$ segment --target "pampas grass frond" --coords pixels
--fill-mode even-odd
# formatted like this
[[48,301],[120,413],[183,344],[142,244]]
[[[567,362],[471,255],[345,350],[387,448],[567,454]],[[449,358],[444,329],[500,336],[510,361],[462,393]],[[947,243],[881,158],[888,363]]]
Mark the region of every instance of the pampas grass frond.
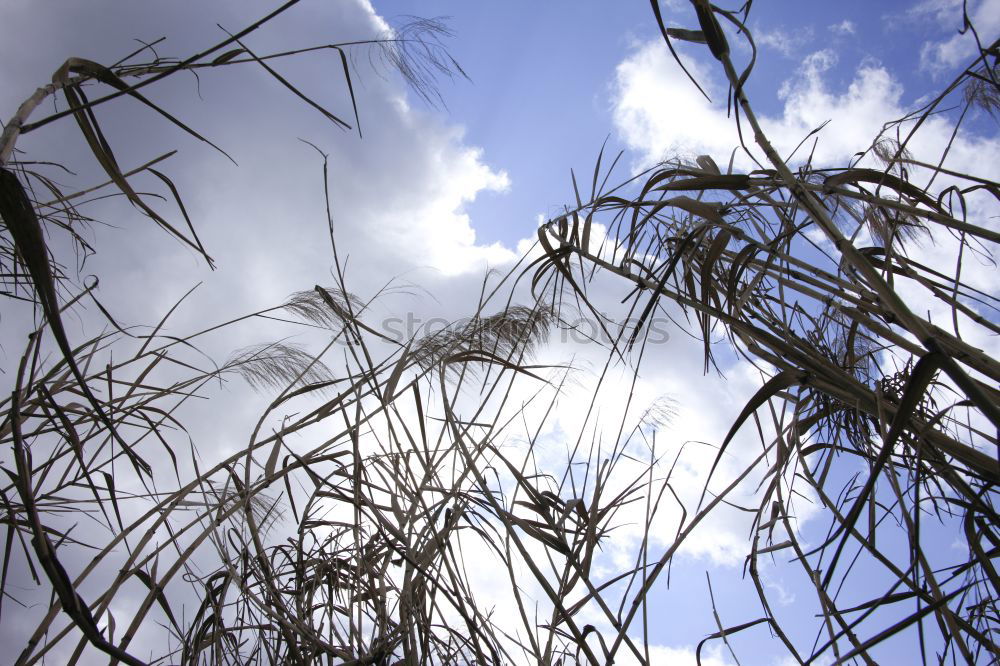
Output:
[[256,390],[275,389],[283,390],[293,386],[304,386],[333,380],[333,375],[329,368],[298,345],[287,343],[269,343],[249,346],[234,353],[223,366],[223,372],[232,371],[238,372],[248,384]]
[[553,311],[544,307],[530,307],[514,305],[496,314],[457,322],[439,331],[429,333],[417,340],[412,349],[414,360],[425,369],[435,366],[451,356],[464,352],[483,351],[503,359],[517,360],[523,357],[530,357],[546,339],[555,320]]

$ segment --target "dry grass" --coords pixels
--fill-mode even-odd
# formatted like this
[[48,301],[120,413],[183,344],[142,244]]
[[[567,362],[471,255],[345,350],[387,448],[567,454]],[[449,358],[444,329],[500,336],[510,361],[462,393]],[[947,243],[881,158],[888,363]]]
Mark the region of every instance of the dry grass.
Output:
[[[6,622],[19,601],[11,571],[24,571],[53,596],[16,660],[30,665],[70,653],[72,663],[98,650],[123,663],[608,663],[623,655],[649,663],[648,602],[685,540],[747,479],[761,479],[746,570],[760,601],[759,614],[719,628],[699,645],[767,627],[798,664],[825,658],[873,663],[869,650],[900,632],[928,647],[924,661],[987,663],[997,656],[997,491],[1000,364],[962,339],[974,328],[996,334],[997,298],[962,282],[962,257],[990,258],[1000,233],[965,218],[966,199],[997,196],[1000,186],[972,174],[954,174],[910,154],[907,131],[955,99],[995,111],[995,44],[917,115],[889,125],[870,147],[883,168],[790,169],[760,130],[733,63],[719,19],[742,28],[746,17],[694,0],[686,17],[698,31],[661,28],[665,38],[705,44],[734,88],[737,113],[771,164],[751,173],[722,173],[711,157],[668,163],[609,190],[598,159],[589,198],[538,230],[544,256],[529,268],[536,306],[500,305],[500,289],[486,290],[470,319],[413,341],[389,342],[367,320],[370,304],[348,293],[342,272],[333,286],[295,293],[283,304],[242,318],[260,322],[278,311],[329,331],[330,344],[316,354],[280,341],[237,351],[223,366],[207,365],[197,341],[237,322],[221,322],[181,338],[118,329],[84,341],[68,339],[60,317],[88,292],[60,302],[60,272],[43,232],[71,234],[86,218],[75,206],[90,190],[68,194],[15,156],[17,137],[72,114],[108,182],[168,233],[209,259],[171,181],[159,172],[184,224],[172,224],[128,184],[132,172],[121,171],[92,110],[124,94],[150,105],[139,90],[179,71],[251,62],[267,69],[273,59],[319,50],[339,52],[353,102],[348,52],[369,47],[433,102],[433,75],[459,70],[438,41],[446,28],[421,20],[391,37],[256,56],[239,41],[294,2],[209,49],[185,59],[122,64],[109,68],[72,58],[7,124],[0,145],[3,270],[7,295],[36,302],[45,322],[30,340],[2,411],[4,540],[0,611]],[[629,511],[648,536],[657,513],[673,500],[677,469],[657,453],[655,431],[668,432],[677,404],[664,396],[633,422],[606,423],[589,442],[581,434],[560,470],[541,467],[535,449],[542,422],[518,428],[519,419],[552,413],[567,372],[529,364],[564,308],[590,308],[586,283],[601,272],[618,276],[633,300],[638,323],[613,340],[610,365],[641,346],[651,315],[667,300],[681,307],[704,342],[705,368],[714,363],[713,331],[765,376],[719,448],[717,465],[738,431],[756,425],[762,446],[755,460],[684,513],[671,545],[659,553],[644,537],[631,566],[609,573],[593,566],[603,542]],[[185,433],[184,405],[233,372],[274,396],[242,450],[204,467]],[[812,635],[786,630],[759,572],[764,558],[801,571],[821,610]],[[477,598],[471,576],[483,556],[500,563],[517,617],[494,617],[492,600]],[[907,246],[922,235],[957,244],[959,261],[950,271],[908,259]],[[820,542],[805,543],[794,521],[793,498],[807,495],[820,504],[830,527]],[[949,306],[954,317],[950,330],[932,324],[899,295],[902,282]],[[925,546],[920,529],[935,520],[961,544],[961,557]],[[875,567],[882,574],[862,598],[841,596],[858,572]],[[945,175],[958,184],[931,190],[911,179],[917,168]],[[29,123],[43,98],[64,95],[68,109]],[[283,85],[341,127],[357,126],[322,109],[284,78]],[[114,91],[90,101],[81,85],[97,81]],[[857,247],[855,231],[864,225],[878,245]],[[599,246],[590,233],[598,220],[611,231]],[[632,441],[644,441],[649,460],[637,462]],[[816,248],[810,230],[819,230],[834,249]],[[905,559],[887,550],[886,543],[906,543]],[[207,141],[164,110],[166,120]],[[579,620],[585,607],[602,627]],[[342,362],[328,351],[341,342]]]

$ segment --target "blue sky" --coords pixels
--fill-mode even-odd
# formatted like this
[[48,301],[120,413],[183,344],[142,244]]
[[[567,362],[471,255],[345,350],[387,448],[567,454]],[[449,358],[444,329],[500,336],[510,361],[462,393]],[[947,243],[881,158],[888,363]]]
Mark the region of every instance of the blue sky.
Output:
[[[349,285],[370,295],[393,277],[418,284],[433,297],[389,300],[381,315],[404,309],[422,319],[467,317],[487,268],[507,269],[530,247],[537,224],[573,202],[570,168],[587,190],[598,152],[606,138],[605,162],[624,149],[614,182],[665,157],[709,154],[724,165],[736,140],[725,114],[725,88],[704,51],[682,46],[681,55],[714,91],[711,105],[703,101],[665,55],[647,2],[510,2],[305,0],[250,43],[261,52],[367,36],[409,14],[445,17],[455,36],[445,44],[471,78],[441,81],[442,108],[426,106],[390,70],[371,71],[364,53],[356,59],[359,111],[366,138],[334,128],[256,69],[204,75],[200,90],[193,79],[176,79],[155,98],[232,154],[239,166],[122,102],[102,110],[115,126],[110,138],[123,164],[136,164],[175,146],[181,150],[167,165],[221,270],[211,273],[197,257],[112,200],[94,210],[117,227],[93,229],[92,238],[101,248],[83,272],[107,276],[102,294],[126,323],[149,323],[195,283],[204,282],[191,304],[171,321],[175,331],[189,330],[209,314],[220,318],[273,304],[294,291],[331,281],[319,159],[299,138],[309,140],[331,155],[331,186],[336,232],[348,255]],[[819,138],[819,161],[842,164],[871,142],[882,123],[910,110],[952,77],[970,53],[968,38],[958,39],[961,3],[950,0],[799,2],[757,0],[749,20],[760,50],[748,93],[785,152],[820,122],[832,121]],[[98,3],[99,9],[80,5],[6,4],[0,11],[0,115],[4,118],[69,55],[110,63],[136,46],[132,39],[171,38],[158,49],[175,56],[220,39],[216,21],[233,30],[265,12],[271,2],[145,5]],[[708,570],[726,622],[737,623],[760,615],[741,568],[748,522],[737,514],[722,514],[704,527],[675,567],[671,587],[655,594],[651,638],[663,663],[693,663],[691,648],[716,626],[704,601]],[[681,402],[682,417],[670,432],[671,441],[720,441],[734,416],[760,383],[760,375],[744,365],[724,364],[726,377],[701,377],[700,348],[678,331],[645,362],[636,402],[671,393]],[[239,423],[219,423],[209,411],[196,414],[196,433],[211,444],[202,456],[238,449],[263,400],[232,391],[218,397]],[[68,121],[23,139],[36,158],[65,161],[87,182],[95,171],[74,126]],[[307,57],[281,68],[345,117],[350,113],[337,60]],[[792,624],[817,610],[807,584],[776,568],[766,575]],[[953,158],[959,166],[983,154],[997,156],[997,124],[985,115],[974,118]],[[3,318],[4,369],[12,368],[33,316],[13,305]],[[750,663],[782,663],[780,646],[763,631],[736,640]],[[542,437],[553,445],[587,428],[573,402]],[[980,27],[994,38],[1000,33],[1000,1],[979,0],[968,4]],[[700,488],[712,451],[692,453],[680,493],[686,498]],[[260,331],[248,326],[205,346],[221,357],[236,346],[259,342]],[[630,374],[624,372],[604,390],[608,413],[626,412],[620,396]],[[879,655],[881,663],[911,663],[913,642],[902,639]],[[547,352],[546,361],[568,353],[599,367],[604,353],[573,345]],[[618,545],[608,547],[606,566],[634,552],[636,536],[626,527]],[[666,19],[692,28],[692,12],[677,0],[663,3]],[[594,288],[611,310],[624,294],[611,280]],[[983,268],[968,279],[995,291],[993,271]],[[929,129],[931,147],[950,131],[945,120]],[[89,312],[73,323],[80,332],[100,320]],[[825,523],[817,520],[802,529],[816,540]],[[711,666],[732,663],[727,653],[712,652]],[[653,548],[669,545],[668,518]],[[20,629],[5,615],[4,642]],[[984,167],[987,177],[998,178],[996,165]]]
[[[640,46],[657,38],[648,2],[616,3],[612,12],[600,5],[570,2],[512,3],[502,12],[492,5],[436,1],[419,3],[391,1],[375,3],[376,9],[389,20],[419,10],[423,16],[445,16],[457,35],[450,48],[473,82],[458,81],[443,88],[449,118],[464,128],[466,142],[483,148],[485,162],[511,176],[511,191],[507,196],[483,195],[467,207],[476,224],[477,237],[484,242],[516,243],[539,214],[554,215],[572,196],[569,169],[588,179],[603,141],[608,137],[608,151],[612,156],[625,146],[613,120],[616,68]],[[925,44],[943,41],[957,31],[955,10],[960,3],[847,1],[841,2],[759,2],[754,5],[749,24],[758,41],[759,55],[751,87],[758,110],[770,115],[782,112],[778,89],[800,69],[804,57],[827,48],[836,52],[837,61],[824,75],[824,80],[835,94],[845,91],[862,63],[877,63],[885,67],[903,88],[902,104],[908,107],[942,83],[944,72],[921,59],[920,48]],[[672,8],[667,2],[665,14],[669,22]],[[953,20],[937,21],[942,14]]]

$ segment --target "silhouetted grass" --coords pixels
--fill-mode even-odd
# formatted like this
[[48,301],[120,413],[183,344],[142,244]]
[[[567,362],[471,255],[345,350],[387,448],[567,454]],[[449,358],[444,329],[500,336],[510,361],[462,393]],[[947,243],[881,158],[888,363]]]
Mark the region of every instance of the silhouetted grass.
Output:
[[[1000,197],[1000,185],[973,174],[952,173],[908,148],[914,127],[953,102],[995,112],[997,44],[991,45],[921,111],[889,125],[868,149],[877,167],[790,165],[770,146],[742,86],[752,71],[736,72],[720,19],[749,40],[745,16],[696,0],[678,17],[688,28],[667,28],[653,0],[664,39],[704,44],[729,80],[740,124],[769,162],[751,173],[722,172],[711,156],[668,162],[610,189],[598,158],[589,195],[538,231],[544,255],[527,269],[537,303],[496,305],[507,294],[485,289],[466,320],[411,340],[390,340],[370,323],[370,302],[348,293],[335,244],[336,284],[297,292],[280,305],[179,337],[163,334],[166,317],[149,334],[116,327],[88,340],[69,340],[60,317],[93,293],[60,298],[69,288],[44,234],[67,233],[82,251],[92,251],[76,230],[88,220],[77,208],[88,194],[113,188],[172,236],[211,262],[170,178],[152,168],[169,154],[128,172],[120,167],[93,109],[126,94],[202,141],[202,136],[138,91],[176,72],[253,63],[340,127],[358,126],[348,55],[358,49],[398,70],[426,101],[439,101],[433,77],[462,72],[438,40],[450,34],[441,22],[416,19],[389,36],[271,54],[252,54],[239,41],[295,2],[189,59],[102,65],[72,58],[16,112],[0,139],[0,263],[7,295],[36,302],[43,322],[25,348],[0,425],[5,540],[0,586],[0,619],[23,611],[38,621],[15,661],[20,664],[92,657],[95,649],[123,663],[598,663],[650,660],[650,598],[687,538],[743,484],[758,483],[747,549],[746,572],[761,604],[757,616],[723,622],[697,646],[721,639],[736,657],[735,633],[768,629],[798,664],[823,659],[874,663],[869,650],[901,632],[947,660],[987,663],[997,655],[997,440],[1000,364],[965,340],[970,331],[996,335],[997,299],[962,280],[963,258],[992,261],[996,225],[967,219],[968,201]],[[668,435],[679,405],[664,395],[631,420],[598,423],[571,442],[559,469],[542,464],[537,447],[544,421],[567,406],[558,400],[569,370],[530,364],[564,311],[595,311],[586,283],[601,273],[619,277],[638,317],[610,336],[609,367],[641,348],[651,316],[668,301],[679,307],[703,342],[706,371],[714,362],[713,333],[762,372],[763,382],[721,442],[698,506],[684,504],[675,489],[683,445],[670,461],[655,437]],[[245,444],[222,460],[200,459],[185,428],[183,407],[235,372],[258,391],[276,393]],[[108,182],[67,194],[13,151],[19,135],[72,114]],[[334,49],[339,54],[356,117],[347,121],[332,115],[268,66],[273,59]],[[244,319],[262,323],[278,311],[328,335],[328,346],[314,353],[284,341],[240,349],[217,367],[195,345]],[[759,573],[764,560],[799,570],[816,597],[815,634],[789,630]],[[639,523],[642,535],[631,564],[612,571],[593,566],[613,529]],[[753,429],[761,439],[754,461],[708,488],[738,431]],[[177,210],[171,217],[152,208],[127,179],[144,170],[158,175]],[[907,248],[926,239],[959,247],[956,266],[925,266]],[[829,525],[821,542],[804,539],[793,506],[816,501]],[[477,596],[474,579],[484,565],[493,568],[513,611],[495,614],[496,600]],[[48,609],[21,611],[15,570],[52,595]],[[668,505],[681,513],[671,544],[657,552],[649,534]],[[919,299],[902,297],[901,284],[951,308],[950,330],[930,322]],[[949,550],[922,540],[929,520],[943,525],[962,548]],[[43,100],[63,95],[69,108],[29,122]],[[113,91],[90,100],[82,84],[100,83]],[[882,571],[882,578],[850,586],[864,568]],[[598,417],[597,393],[588,405],[572,407]],[[610,231],[598,244],[591,229],[597,221]]]

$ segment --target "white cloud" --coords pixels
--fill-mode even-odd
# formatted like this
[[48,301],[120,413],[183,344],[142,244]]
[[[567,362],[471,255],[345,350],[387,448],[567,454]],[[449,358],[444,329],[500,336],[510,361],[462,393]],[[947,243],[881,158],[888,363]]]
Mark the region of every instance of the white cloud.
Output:
[[807,57],[796,77],[785,82],[780,89],[779,97],[784,103],[783,115],[778,118],[764,118],[765,129],[775,141],[780,152],[787,156],[808,133],[828,122],[813,158],[820,163],[830,163],[849,158],[853,153],[868,146],[886,121],[902,115],[900,103],[902,89],[885,68],[875,62],[865,62],[859,67],[846,91],[839,93],[830,90],[823,75],[836,64],[837,56],[832,50],[821,50]]
[[[976,38],[970,29],[959,35],[954,32],[963,28],[962,3],[958,0],[926,0],[911,10],[911,15],[918,18],[928,17],[937,24],[947,28],[950,37],[937,41],[927,41],[921,46],[920,63],[922,69],[935,73],[941,73],[965,64],[977,54]],[[990,45],[1000,34],[1000,0],[982,0],[969,4],[968,14],[983,47]]]
[[[156,100],[235,156],[240,168],[127,103],[100,107],[98,115],[124,169],[176,147],[182,150],[161,167],[177,184],[197,231],[221,270],[214,272],[148,221],[111,201],[88,208],[95,218],[111,220],[121,228],[95,231],[98,254],[87,263],[86,272],[101,275],[100,295],[125,323],[155,322],[172,302],[199,280],[206,282],[170,323],[175,331],[196,326],[208,311],[221,318],[273,305],[295,291],[330,282],[331,254],[324,207],[321,159],[299,136],[329,153],[331,211],[341,258],[347,260],[348,288],[368,296],[397,275],[464,295],[449,302],[447,317],[466,316],[476,300],[475,284],[486,267],[510,264],[517,249],[478,241],[466,208],[478,195],[508,192],[513,185],[505,171],[489,164],[482,149],[467,142],[463,130],[444,114],[406,103],[407,92],[392,71],[372,71],[366,52],[358,51],[354,78],[363,137],[335,128],[258,69],[244,66],[203,77],[200,85],[178,78]],[[247,21],[245,8],[219,3],[202,22],[192,22],[180,6],[161,6],[150,12],[119,11],[107,25],[95,22],[91,11],[66,14],[65,33],[53,32],[45,14],[3,10],[25,41],[47,33],[61,48],[55,54],[7,40],[0,47],[2,54],[17,55],[18,66],[0,68],[6,89],[30,94],[68,54],[82,54],[100,62],[113,62],[133,46],[128,37],[169,34],[162,55],[191,53],[220,39],[216,22],[232,28]],[[304,3],[280,18],[296,29],[255,31],[251,46],[260,53],[296,46],[376,35],[387,27],[366,2],[329,6]],[[354,120],[342,77],[322,56],[282,62],[282,73],[345,119]],[[100,180],[74,126],[63,121],[24,138],[37,154],[69,165],[82,174],[81,188]],[[448,277],[471,273],[477,278],[444,284]],[[156,203],[168,216],[176,213],[168,204]],[[155,187],[140,176],[137,185]]]
[[708,101],[699,93],[670,58],[661,42],[655,41],[640,48],[617,67],[613,117],[617,128],[628,147],[644,155],[646,164],[677,155],[696,155],[702,153],[727,157],[738,141],[732,121],[717,111],[717,103],[724,103],[725,90],[712,74],[712,70],[697,60],[686,58],[685,64],[716,104]]
[[852,35],[856,33],[856,26],[850,19],[844,19],[843,21],[830,25],[829,30],[835,34],[840,35]]
[[[723,166],[739,142],[734,120],[725,115],[725,88],[713,69],[689,57],[684,62],[713,99],[712,104],[698,93],[657,41],[642,47],[617,67],[614,119],[620,133],[630,148],[644,155],[646,163],[652,163],[666,156],[710,154]],[[875,62],[863,62],[846,91],[831,91],[823,76],[836,62],[837,55],[831,50],[821,50],[806,57],[799,71],[781,86],[778,97],[784,104],[780,117],[762,117],[762,124],[778,151],[787,157],[808,133],[829,121],[814,156],[818,162],[827,163],[848,159],[853,153],[868,146],[886,121],[904,114],[901,102],[902,88],[884,67]],[[743,151],[736,153],[736,165],[741,168],[753,168]],[[745,127],[744,134],[752,151],[756,149]]]
[[[718,102],[711,104],[701,97],[657,42],[641,47],[618,67],[614,117],[622,138],[649,163],[670,155],[711,154],[721,166],[738,143],[732,119],[727,119],[721,83],[701,61],[687,59],[688,66]],[[813,156],[816,165],[843,166],[858,152],[868,148],[887,122],[901,117],[910,110],[904,102],[904,88],[880,62],[862,60],[846,90],[833,90],[826,79],[838,56],[828,49],[808,55],[799,71],[781,85],[777,96],[783,105],[780,114],[760,118],[765,132],[780,153],[786,156],[814,129],[830,121],[818,135]],[[994,180],[1000,177],[1000,164],[983,156],[1000,154],[1000,136],[980,136],[965,128],[955,134],[954,122],[945,113],[928,118],[907,145],[916,159],[932,163],[947,152],[944,167]],[[911,258],[930,266],[955,266],[959,245],[945,233],[941,238],[925,238],[910,248]],[[922,315],[929,311],[934,322],[947,322],[952,317],[946,303],[928,298],[922,288],[905,280],[897,287]],[[995,268],[989,263],[965,253],[962,276],[967,283],[989,293],[996,293]],[[976,194],[966,200],[969,219],[992,229],[998,228],[998,211],[995,200]],[[996,338],[979,335],[969,343],[986,350],[1000,351]],[[931,174],[912,167],[908,176],[915,182],[926,182]],[[958,181],[938,175],[934,186],[938,192]],[[737,168],[755,168],[740,150],[735,159]],[[812,141],[795,157],[803,159],[813,148]],[[977,16],[985,13],[986,3],[976,6]],[[945,12],[947,8],[937,3],[933,11]]]
[[[630,148],[643,156],[643,166],[667,157],[709,154],[722,166],[739,143],[734,120],[726,115],[724,86],[714,70],[697,59],[686,58],[684,62],[713,99],[712,104],[700,95],[657,41],[642,46],[617,67],[613,114],[617,130]],[[867,59],[859,64],[850,83],[842,90],[831,89],[827,74],[837,62],[837,54],[828,48],[808,55],[799,70],[781,85],[777,94],[782,106],[780,114],[760,118],[766,134],[780,153],[787,157],[810,132],[827,123],[819,135],[813,158],[815,163],[833,166],[844,165],[856,153],[869,147],[887,122],[901,117],[909,111],[900,82],[879,62]],[[963,131],[954,138],[945,165],[952,169],[974,171],[987,178],[1000,177],[1000,169],[981,158],[1000,149],[1000,140],[994,136],[980,136]],[[929,117],[907,147],[919,158],[943,154],[955,127],[946,116]],[[742,151],[735,153],[736,168],[755,168]],[[757,151],[744,126],[748,148]],[[795,158],[804,159],[806,152],[800,152]]]
[[770,599],[776,600],[780,606],[789,606],[795,603],[796,599],[796,595],[794,590],[789,589],[789,585],[786,584],[774,570],[774,567],[766,564],[767,560],[761,560],[766,563],[760,572],[761,581],[764,587],[771,590],[775,593]]
[[943,23],[961,20],[961,12],[963,4],[963,0],[921,0],[907,10],[907,14],[911,17],[919,19],[929,19],[934,21]]
[[[482,270],[487,266],[507,263],[516,258],[512,251],[496,243],[487,246],[476,244],[476,234],[463,207],[482,192],[507,192],[511,184],[506,172],[492,170],[483,160],[482,150],[463,143],[461,129],[444,125],[437,117],[397,105],[383,132],[372,141],[378,142],[363,171],[355,171],[355,165],[348,163],[335,170],[343,179],[336,181],[354,228],[365,234],[366,240],[383,252],[389,252],[397,265],[427,266],[449,275]],[[357,199],[349,195],[365,191],[371,198]],[[406,159],[396,159],[395,150]]]
[[[213,272],[151,223],[114,199],[89,206],[85,211],[120,228],[95,230],[98,254],[85,269],[102,277],[99,297],[124,325],[155,323],[181,294],[201,280],[206,283],[174,315],[164,332],[186,334],[228,318],[278,304],[292,292],[333,282],[320,157],[296,138],[308,139],[330,154],[331,211],[342,262],[346,257],[348,288],[366,299],[393,277],[429,267],[429,287],[443,298],[443,303],[413,300],[408,304],[419,318],[437,306],[442,317],[453,319],[473,313],[484,267],[510,263],[516,254],[501,244],[479,244],[465,206],[482,192],[506,192],[512,184],[446,115],[406,104],[406,91],[390,72],[372,73],[362,52],[354,81],[364,138],[341,131],[284,90],[258,68],[244,66],[202,75],[200,91],[193,79],[174,78],[150,96],[234,155],[238,168],[128,103],[103,105],[96,111],[124,169],[178,146],[180,152],[161,167],[176,182],[200,236],[220,268]],[[109,64],[136,47],[131,37],[170,35],[160,54],[185,56],[221,39],[215,21],[234,29],[249,21],[243,3],[215,4],[196,22],[185,8],[165,3],[135,12],[131,8],[69,7],[31,12],[0,10],[17,32],[0,42],[0,77],[7,92],[2,115],[46,80],[66,56],[79,54]],[[260,53],[375,35],[386,25],[364,5],[349,3],[303,3],[281,18],[276,30],[255,31],[248,44]],[[212,400],[189,403],[183,417],[203,460],[211,464],[247,443],[249,432],[272,397],[252,395],[238,379],[222,390],[206,389]],[[67,191],[102,181],[72,121],[53,124],[21,142],[34,156],[70,164],[82,175],[77,183],[66,177]],[[353,119],[338,60],[304,58],[280,63],[281,72],[344,118]],[[198,339],[199,347],[219,361],[241,345],[271,341],[283,333],[257,320],[210,339]],[[3,321],[4,364],[14,364],[32,318],[26,307]],[[26,629],[5,621],[1,631],[5,644],[19,644]],[[93,311],[83,313],[92,334],[107,324]],[[44,598],[25,617],[28,624],[48,607]],[[177,211],[157,199],[153,205],[173,217]],[[115,612],[120,628],[128,611]],[[139,176],[136,187],[153,187]],[[100,587],[102,571],[90,577]],[[67,249],[54,241],[54,253]],[[123,477],[118,490],[129,489]]]
[[762,26],[754,26],[753,35],[756,44],[769,47],[777,51],[786,57],[792,57],[797,53],[807,44],[813,40],[814,30],[810,27],[799,28],[793,31],[789,31],[779,28],[768,29]]

